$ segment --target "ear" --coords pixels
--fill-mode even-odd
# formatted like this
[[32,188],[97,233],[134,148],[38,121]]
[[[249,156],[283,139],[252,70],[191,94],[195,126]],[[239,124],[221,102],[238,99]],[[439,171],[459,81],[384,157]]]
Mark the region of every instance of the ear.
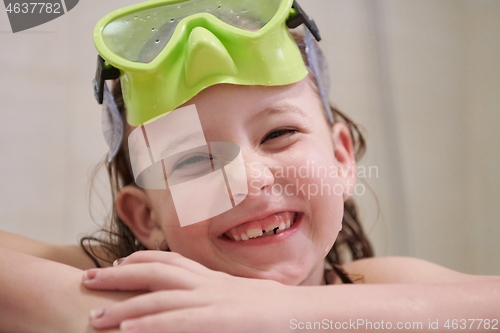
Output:
[[334,123],[332,131],[332,138],[334,146],[334,156],[338,162],[339,170],[339,176],[342,180],[344,188],[344,200],[346,200],[353,194],[356,181],[356,164],[353,143],[351,134],[347,126],[343,123]]
[[121,188],[116,197],[116,205],[117,213],[120,218],[127,226],[138,240],[149,249],[157,249],[165,238],[162,226],[153,209],[149,198],[144,190],[134,186],[126,186]]

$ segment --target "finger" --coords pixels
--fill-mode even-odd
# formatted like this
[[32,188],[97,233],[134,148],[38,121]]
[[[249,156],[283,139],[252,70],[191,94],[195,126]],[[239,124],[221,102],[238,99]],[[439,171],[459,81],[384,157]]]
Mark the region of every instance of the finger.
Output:
[[123,321],[120,325],[120,332],[127,333],[172,333],[181,332],[190,333],[188,332],[197,333],[202,332],[206,333],[215,332],[220,333],[228,331],[228,328],[219,320],[217,314],[206,310],[210,307],[203,307],[201,308],[194,308],[182,309],[177,311],[165,312],[153,315],[130,320]]
[[182,268],[189,270],[194,273],[204,274],[210,271],[212,271],[202,265],[177,253],[173,252],[157,251],[139,251],[134,253],[127,257],[123,258],[117,262],[117,265],[125,265],[139,263],[158,262]]
[[196,285],[200,277],[185,269],[160,263],[140,263],[136,264],[100,269],[93,269],[85,271],[82,279],[83,285],[89,289],[100,290],[116,290],[139,291],[151,291],[177,289],[193,289]]
[[205,306],[207,302],[200,299],[197,294],[189,291],[160,291],[135,297],[125,301],[117,303],[105,308],[92,311],[90,315],[90,324],[97,329],[105,329],[119,326],[122,321],[148,316],[169,311],[195,307]]

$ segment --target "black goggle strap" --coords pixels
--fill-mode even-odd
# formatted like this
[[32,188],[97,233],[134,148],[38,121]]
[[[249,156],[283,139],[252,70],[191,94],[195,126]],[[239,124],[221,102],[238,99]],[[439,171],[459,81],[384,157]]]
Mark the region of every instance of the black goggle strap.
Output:
[[316,80],[318,91],[324,108],[328,117],[329,122],[332,124],[334,123],[333,111],[331,110],[329,98],[330,82],[329,71],[326,59],[317,41],[313,35],[308,29],[304,29],[304,37],[306,48],[306,52],[308,60],[308,66]]
[[103,98],[101,120],[102,132],[109,149],[107,157],[107,162],[110,163],[114,159],[120,148],[124,133],[124,124],[120,113],[113,97],[106,84],[102,88]]
[[113,80],[118,79],[120,75],[120,71],[116,68],[105,63],[104,59],[98,54],[96,75],[93,81],[94,95],[98,103],[102,105],[101,123],[103,136],[109,148],[107,156],[107,162],[110,163],[114,158],[118,152],[123,138],[124,128],[123,120],[113,97],[106,84],[106,80]]
[[323,53],[318,44],[321,39],[320,31],[315,22],[300,6],[296,0],[294,0],[292,7],[295,11],[293,15],[289,17],[286,23],[288,28],[293,29],[303,24],[305,25],[304,34],[309,67],[315,77],[321,99],[329,120],[333,124],[334,120],[332,111],[330,106],[329,97],[330,81],[327,63]]
[[286,23],[288,28],[292,29],[296,28],[303,23],[318,42],[322,39],[321,38],[320,32],[314,20],[309,16],[307,14],[300,6],[296,0],[294,0],[292,7],[295,11],[295,14],[289,17]]
[[111,80],[118,79],[120,76],[120,71],[116,68],[110,65],[105,63],[104,59],[98,54],[97,64],[96,75],[93,81],[94,91],[94,96],[99,104],[103,104],[105,80]]

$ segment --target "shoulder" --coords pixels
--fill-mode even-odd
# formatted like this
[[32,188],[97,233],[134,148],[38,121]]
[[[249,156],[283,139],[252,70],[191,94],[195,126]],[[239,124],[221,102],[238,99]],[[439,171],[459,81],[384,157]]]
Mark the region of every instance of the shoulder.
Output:
[[377,258],[367,258],[354,261],[343,266],[344,269],[355,283],[377,284],[387,283],[391,284],[398,283],[437,283],[466,282],[482,280],[488,280],[494,277],[472,275],[461,273],[427,261],[420,259],[408,257],[381,257]]
[[[3,231],[0,230],[0,246],[17,252],[26,254],[35,257],[65,264],[76,268],[83,269],[95,268],[95,264],[88,253],[94,254],[94,257],[101,258],[108,258],[107,254],[102,247],[94,245],[85,246],[85,249],[78,245],[60,245],[41,241]],[[102,267],[110,265],[106,261],[97,259],[97,260]]]
[[100,264],[101,267],[105,267],[106,264],[97,258],[95,262],[91,257],[93,255],[98,258],[100,258],[98,254],[102,255],[102,250],[94,247],[86,247],[85,250],[79,245],[54,245],[51,251],[47,251],[43,257],[45,259],[57,262],[64,264],[83,270],[94,268],[96,267],[96,261]]

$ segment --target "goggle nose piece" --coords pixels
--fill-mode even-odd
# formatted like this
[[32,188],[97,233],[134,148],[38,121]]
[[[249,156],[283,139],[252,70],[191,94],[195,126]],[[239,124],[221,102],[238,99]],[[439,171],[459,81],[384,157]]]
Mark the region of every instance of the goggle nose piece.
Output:
[[238,72],[237,68],[231,56],[220,40],[210,31],[202,27],[197,27],[192,30],[188,39],[185,67],[186,82],[189,87],[193,87],[207,78],[214,76],[235,76]]

